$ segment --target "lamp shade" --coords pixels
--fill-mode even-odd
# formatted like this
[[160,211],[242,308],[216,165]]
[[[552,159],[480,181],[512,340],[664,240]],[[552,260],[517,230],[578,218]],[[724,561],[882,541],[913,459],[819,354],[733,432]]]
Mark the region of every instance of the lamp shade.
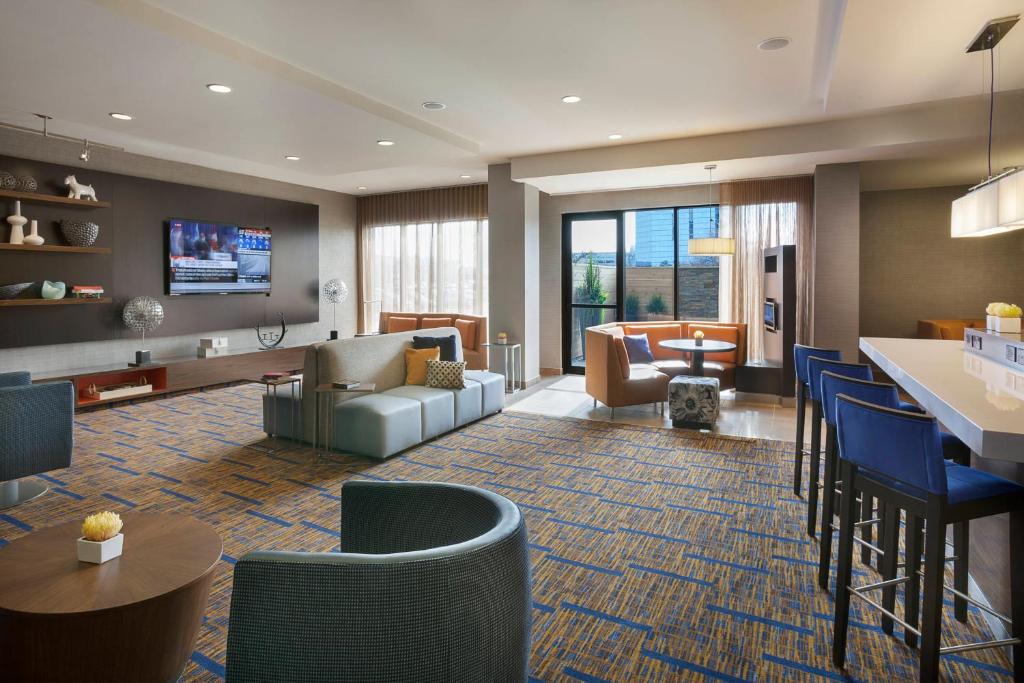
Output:
[[967,237],[980,237],[998,234],[1024,228],[1024,169],[1018,169],[971,190],[965,195],[953,201],[951,215],[951,234],[952,238]]
[[714,238],[696,238],[688,240],[688,255],[731,255],[735,253],[735,238],[726,238],[716,237]]

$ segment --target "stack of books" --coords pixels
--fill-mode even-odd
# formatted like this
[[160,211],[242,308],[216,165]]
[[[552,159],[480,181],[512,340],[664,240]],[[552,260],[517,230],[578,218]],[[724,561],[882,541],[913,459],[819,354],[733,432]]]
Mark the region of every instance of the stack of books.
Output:
[[205,358],[224,355],[228,354],[228,337],[210,337],[208,338],[200,338],[197,350],[197,356],[200,358]]
[[102,298],[105,289],[101,286],[95,285],[76,285],[71,287],[71,293],[74,298],[82,298],[97,299]]

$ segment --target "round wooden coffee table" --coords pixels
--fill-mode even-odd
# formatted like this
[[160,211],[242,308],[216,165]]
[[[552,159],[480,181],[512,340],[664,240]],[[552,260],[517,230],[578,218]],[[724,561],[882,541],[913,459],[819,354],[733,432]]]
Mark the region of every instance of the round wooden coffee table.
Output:
[[696,376],[704,376],[704,354],[726,352],[737,349],[736,344],[730,342],[708,339],[704,339],[699,345],[695,339],[678,339],[659,342],[660,347],[692,354],[691,375]]
[[223,551],[221,539],[209,524],[184,516],[160,513],[124,513],[124,547],[122,556],[98,565],[78,561],[76,541],[81,535],[80,519],[33,532],[15,540],[0,552],[0,642],[4,643],[4,656],[0,666],[0,680],[37,681],[177,681],[192,653],[197,631],[206,607],[214,569]]

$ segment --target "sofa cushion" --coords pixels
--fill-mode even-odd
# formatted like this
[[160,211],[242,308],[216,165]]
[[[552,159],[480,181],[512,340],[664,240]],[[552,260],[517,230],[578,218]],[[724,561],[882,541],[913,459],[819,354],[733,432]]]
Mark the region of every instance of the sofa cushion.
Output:
[[505,385],[505,377],[501,374],[480,370],[466,370],[465,375],[466,383],[475,382],[481,384],[482,396],[482,415],[487,415],[501,411],[504,407]]
[[462,389],[465,385],[465,362],[461,361],[457,362],[451,361],[427,360],[427,371],[426,386],[434,388],[447,389]]
[[[697,323],[691,323],[688,327],[688,335],[691,339],[697,330],[703,331],[706,339],[710,339],[739,344],[739,329],[734,326]],[[716,361],[736,364],[737,350],[727,352],[711,353],[705,353],[705,361]]]
[[418,329],[418,320],[414,317],[390,316],[387,320],[387,328],[386,333],[390,333],[410,331]]
[[422,405],[420,401],[383,392],[354,398],[340,403],[334,408],[332,445],[341,450],[361,455],[383,459],[400,451],[420,443],[422,439]]
[[630,324],[621,326],[626,335],[647,334],[651,351],[655,360],[670,360],[680,358],[680,352],[660,347],[659,342],[664,341],[683,338],[683,325],[676,323],[668,323],[664,324]]
[[472,381],[467,383],[463,389],[447,390],[453,393],[455,402],[455,426],[461,426],[480,418],[483,413],[483,388],[480,382]]
[[463,347],[474,350],[477,350],[477,321],[464,319],[460,318],[456,318],[454,322],[454,327],[459,331],[461,338]]
[[622,339],[629,357],[629,362],[634,363],[650,363],[655,360],[652,354],[648,337],[646,333],[635,335],[624,335]]
[[431,348],[421,349],[409,348],[405,349],[406,375],[405,385],[424,385],[426,381],[427,371],[426,364],[427,360],[439,360],[440,349],[436,347]]
[[443,327],[448,327],[452,326],[452,319],[449,317],[428,317],[424,316],[421,320],[420,325],[420,329],[425,329]]
[[411,399],[418,401],[421,407],[421,425],[422,433],[421,440],[429,439],[454,429],[454,396],[451,391],[423,386],[406,385],[389,390],[380,394],[386,396],[393,396]]
[[414,336],[412,344],[414,349],[424,349],[436,347],[440,348],[440,355],[439,360],[444,361],[454,361],[458,360],[458,345],[456,335],[448,335],[446,336]]
[[618,362],[620,373],[623,379],[629,379],[630,375],[630,368],[631,360],[628,353],[627,348],[622,337],[613,337],[612,343],[616,356]]
[[690,374],[690,364],[682,359],[677,359],[675,360],[668,360],[654,361],[651,365],[656,369],[671,377],[682,375]]

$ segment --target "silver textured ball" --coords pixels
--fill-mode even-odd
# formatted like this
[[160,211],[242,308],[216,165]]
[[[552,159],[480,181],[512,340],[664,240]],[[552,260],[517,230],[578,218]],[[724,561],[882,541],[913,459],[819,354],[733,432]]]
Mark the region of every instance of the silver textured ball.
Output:
[[164,321],[164,311],[161,303],[152,297],[141,296],[134,298],[127,303],[123,312],[123,320],[126,327],[137,332],[146,332],[154,330]]
[[17,179],[17,188],[19,191],[33,193],[37,192],[38,186],[36,179],[31,176],[25,175],[27,176],[22,176]]
[[17,189],[18,182],[16,177],[8,171],[0,170],[0,189],[13,191]]
[[348,293],[348,287],[344,282],[336,278],[326,281],[323,287],[323,294],[328,303],[335,304],[343,303],[347,299]]
[[96,223],[78,220],[66,219],[61,221],[61,232],[68,243],[74,246],[81,247],[88,247],[93,245],[97,238],[99,233],[99,227]]

